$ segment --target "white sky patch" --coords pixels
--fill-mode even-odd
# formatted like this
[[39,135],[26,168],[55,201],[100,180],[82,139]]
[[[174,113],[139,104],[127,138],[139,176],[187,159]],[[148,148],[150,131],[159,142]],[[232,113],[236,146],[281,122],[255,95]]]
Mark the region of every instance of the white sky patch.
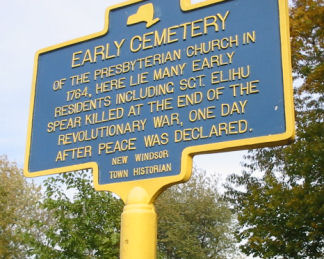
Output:
[[1,93],[0,110],[0,154],[7,154],[9,159],[17,162],[19,166],[23,167],[27,132],[27,126],[29,111],[30,97],[34,60],[34,56],[37,50],[50,46],[97,32],[103,30],[105,19],[105,11],[108,6],[122,2],[121,0],[96,0],[95,4],[86,0],[58,0],[54,1],[46,0],[35,0],[31,1],[21,0],[12,0],[10,1],[5,1],[0,9],[0,30],[2,35],[0,43],[0,89]]

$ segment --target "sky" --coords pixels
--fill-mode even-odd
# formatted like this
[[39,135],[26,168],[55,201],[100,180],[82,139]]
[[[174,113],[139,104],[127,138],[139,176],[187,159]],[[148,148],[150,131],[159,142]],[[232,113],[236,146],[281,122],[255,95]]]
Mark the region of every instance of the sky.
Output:
[[[123,2],[123,0],[97,0],[93,1],[85,0],[10,0],[3,3],[0,9],[0,30],[2,34],[0,42],[0,144],[0,155],[7,155],[10,161],[15,161],[19,166],[23,167],[25,153],[27,130],[27,122],[29,113],[31,86],[33,72],[34,56],[37,50],[60,43],[101,31],[104,27],[105,11],[108,6]],[[224,180],[228,174],[241,171],[242,156],[246,151],[226,153],[196,156],[194,160],[195,166],[204,170],[208,173],[215,173],[220,175],[220,183]],[[193,0],[194,3],[200,0]]]

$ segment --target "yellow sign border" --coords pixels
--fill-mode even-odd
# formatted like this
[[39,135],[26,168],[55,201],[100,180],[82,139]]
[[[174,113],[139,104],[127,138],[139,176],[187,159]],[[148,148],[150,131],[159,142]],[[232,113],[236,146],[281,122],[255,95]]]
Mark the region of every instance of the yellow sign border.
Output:
[[[285,116],[286,120],[286,131],[281,134],[272,135],[210,144],[188,147],[183,150],[181,160],[181,169],[180,174],[173,176],[126,182],[101,185],[99,183],[99,172],[97,163],[93,162],[35,172],[32,173],[28,171],[31,143],[31,137],[35,96],[38,61],[39,56],[44,53],[99,37],[108,33],[109,29],[109,19],[110,11],[116,9],[137,3],[146,1],[144,0],[130,0],[107,8],[105,15],[105,25],[102,31],[70,41],[52,46],[38,51],[35,56],[34,63],[34,68],[30,101],[30,109],[28,123],[26,153],[24,167],[24,176],[31,177],[42,176],[92,168],[93,172],[95,189],[99,191],[111,191],[119,195],[124,202],[126,202],[129,194],[135,187],[141,187],[147,191],[147,203],[153,202],[158,195],[166,188],[171,185],[189,180],[191,176],[193,156],[199,154],[215,153],[238,150],[256,148],[286,144],[293,140],[295,135],[295,126],[292,83],[291,58],[290,49],[288,0],[278,0],[280,21],[280,26],[281,48],[283,75]],[[182,11],[190,11],[195,9],[225,1],[227,0],[210,0],[195,4],[191,4],[191,0],[179,0]]]

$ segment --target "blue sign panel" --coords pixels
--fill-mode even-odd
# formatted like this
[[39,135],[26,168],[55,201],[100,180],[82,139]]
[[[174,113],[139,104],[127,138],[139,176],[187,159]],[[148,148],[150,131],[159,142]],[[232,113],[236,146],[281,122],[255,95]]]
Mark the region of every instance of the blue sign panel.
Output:
[[288,36],[286,14],[288,5],[276,0],[240,0],[208,1],[204,4],[190,5],[186,0],[153,0],[149,1],[132,1],[125,6],[111,9],[107,13],[109,21],[105,32],[41,51],[37,53],[32,100],[32,106],[26,162],[29,176],[37,175],[41,172],[52,173],[83,164],[96,162],[99,171],[98,185],[102,185],[168,177],[180,174],[183,150],[193,148],[189,155],[218,151],[212,144],[233,142],[232,150],[287,141],[293,137],[293,119],[290,77]]

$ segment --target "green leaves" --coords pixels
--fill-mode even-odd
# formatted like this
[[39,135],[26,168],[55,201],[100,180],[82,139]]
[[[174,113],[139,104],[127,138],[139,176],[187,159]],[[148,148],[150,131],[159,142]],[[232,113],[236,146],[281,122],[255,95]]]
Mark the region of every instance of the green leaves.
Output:
[[304,258],[308,256],[316,258],[323,254],[324,242],[324,186],[324,150],[323,146],[324,140],[324,132],[323,123],[313,122],[309,116],[306,123],[300,123],[297,132],[298,136],[296,142],[289,146],[270,149],[257,150],[250,153],[246,168],[247,172],[240,176],[236,175],[231,177],[227,186],[227,196],[238,214],[238,219],[243,230],[237,234],[238,241],[248,241],[241,248],[247,254],[257,255],[263,258],[270,258],[280,255],[290,258]]
[[324,6],[323,0],[294,0],[291,10],[291,37],[293,66],[294,74],[303,79],[295,94],[296,114],[296,140],[292,145],[267,149],[261,149],[250,152],[245,161],[245,172],[241,175],[233,175],[228,179],[227,188],[227,198],[233,205],[234,209],[237,214],[241,230],[237,232],[237,239],[242,242],[241,248],[245,253],[267,258],[281,257],[286,258],[321,258],[324,254],[324,126],[324,108],[323,104],[324,96],[323,50]]
[[41,205],[43,209],[47,210],[52,214],[53,224],[46,230],[44,241],[33,244],[37,247],[33,252],[42,258],[50,258],[55,256],[57,258],[118,258],[119,250],[120,216],[122,209],[122,202],[111,194],[103,192],[96,192],[93,188],[88,175],[84,175],[77,173],[72,174],[65,174],[50,178],[46,182],[45,198]]
[[227,204],[220,196],[216,190],[216,180],[204,175],[203,172],[195,171],[192,178],[187,184],[177,185],[172,187],[164,192],[157,200],[156,205],[159,218],[158,231],[158,246],[162,258],[196,259],[209,258],[230,258],[235,256],[234,249],[234,241],[231,235],[232,229],[234,226],[234,218],[229,209]]
[[[6,157],[1,157],[0,162],[0,252],[1,258],[26,258],[30,255],[34,258],[60,258],[64,259],[103,258],[111,259],[119,257],[120,223],[120,218],[123,206],[122,202],[109,192],[96,192],[93,188],[89,175],[79,173],[63,174],[48,178],[44,183],[44,190],[42,196],[39,188],[26,182],[16,165],[7,161]],[[197,172],[196,176],[186,185],[175,186],[164,193],[159,199],[157,206],[160,221],[159,228],[159,258],[200,258],[235,258],[233,238],[230,233],[234,227],[234,219],[226,203],[219,195],[215,189],[216,181]]]
[[[118,258],[119,254],[120,224],[120,217],[123,205],[121,201],[109,193],[94,191],[88,175],[76,174],[65,174],[50,178],[45,183],[46,188],[44,199],[41,203],[41,208],[51,215],[50,224],[44,229],[42,240],[32,240],[30,254],[40,258]],[[159,216],[158,245],[160,254],[158,258],[186,258],[190,259],[215,258],[230,258],[235,255],[234,250],[234,240],[230,233],[234,226],[233,217],[227,205],[215,190],[216,182],[200,173],[196,172],[197,176],[192,179],[187,185],[176,186],[168,190],[159,198],[156,206]],[[41,220],[33,222],[35,225],[44,227],[45,222]]]
[[300,89],[301,92],[315,93],[319,93],[323,94],[324,90],[323,84],[324,74],[324,57],[323,53],[324,43],[323,39],[324,37],[324,20],[323,16],[324,10],[324,4],[323,0],[294,0],[290,13],[291,19],[290,23],[291,25],[291,43],[292,51],[293,71],[306,80]]
[[22,170],[19,169],[15,163],[9,162],[5,156],[0,156],[0,252],[1,258],[24,258],[26,255],[29,248],[26,244],[25,237],[27,236],[31,236],[35,239],[39,238],[41,229],[36,228],[32,225],[32,221],[41,217],[41,212],[38,210],[37,203],[40,196],[40,189],[33,184],[26,181],[22,174]]

